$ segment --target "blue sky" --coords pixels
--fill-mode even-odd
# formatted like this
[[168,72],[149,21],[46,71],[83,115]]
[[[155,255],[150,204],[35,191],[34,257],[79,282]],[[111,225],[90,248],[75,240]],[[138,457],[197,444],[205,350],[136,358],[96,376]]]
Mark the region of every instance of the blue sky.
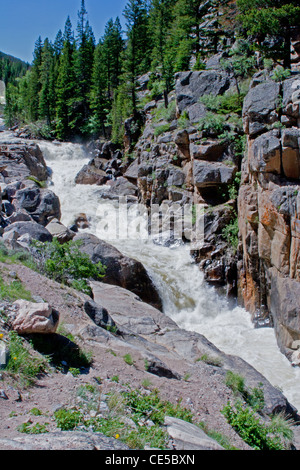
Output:
[[[77,20],[77,13],[81,6],[81,0],[0,0],[0,51],[14,56],[30,63],[32,60],[32,54],[35,42],[40,35],[44,39],[47,37],[53,41],[59,29],[64,29],[64,24],[69,14],[74,30],[76,30]],[[128,0],[85,0],[85,4],[88,15],[88,19],[95,35],[96,41],[103,35],[105,25],[110,18],[115,19],[118,15],[124,27],[124,18],[122,14]]]

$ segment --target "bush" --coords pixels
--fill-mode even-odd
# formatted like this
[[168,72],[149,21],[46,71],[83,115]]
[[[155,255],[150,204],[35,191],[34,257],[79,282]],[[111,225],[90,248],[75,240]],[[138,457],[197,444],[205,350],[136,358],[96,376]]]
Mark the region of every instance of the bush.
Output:
[[63,431],[69,431],[75,429],[79,424],[83,423],[83,416],[81,412],[76,410],[68,410],[64,408],[61,408],[54,413],[54,416],[56,421],[57,427],[58,427]]
[[167,108],[163,105],[165,104],[160,104],[153,112],[153,118],[154,122],[158,122],[162,120],[169,122],[173,121],[176,117],[176,102],[174,99],[172,102],[171,100]]
[[160,135],[164,133],[169,131],[170,129],[170,125],[168,124],[161,124],[163,125],[158,125],[154,130],[154,136],[158,137]]
[[238,221],[238,217],[236,216],[222,231],[222,235],[226,242],[231,246],[232,246],[233,250],[236,251],[238,246],[238,238],[239,230]]
[[87,281],[90,279],[100,279],[104,276],[105,268],[100,261],[94,265],[87,254],[83,253],[79,250],[81,244],[80,240],[75,242],[70,241],[61,245],[56,238],[50,243],[46,243],[36,242],[34,245],[40,257],[41,265],[46,275],[59,282],[65,283],[85,293],[90,294],[91,291]]
[[243,101],[246,94],[231,93],[227,93],[223,95],[218,95],[216,96],[212,94],[204,95],[200,97],[199,102],[203,103],[209,111],[214,112],[218,114],[224,114],[235,113],[240,115],[242,113]]
[[224,132],[225,124],[225,117],[221,115],[215,114],[212,112],[207,112],[206,116],[199,121],[198,126],[198,130],[205,133],[207,135],[218,135],[223,133]]
[[291,73],[289,69],[286,69],[281,66],[277,66],[271,76],[272,79],[277,82],[280,82],[290,77]]
[[[256,450],[285,450],[286,446],[284,439],[287,435],[285,426],[283,435],[283,428],[278,426],[275,421],[271,421],[270,425],[264,424],[249,406],[244,406],[241,402],[237,401],[234,406],[234,407],[229,403],[225,406],[221,412],[224,415],[228,422],[236,431],[244,441]],[[289,435],[291,439],[292,432]]]

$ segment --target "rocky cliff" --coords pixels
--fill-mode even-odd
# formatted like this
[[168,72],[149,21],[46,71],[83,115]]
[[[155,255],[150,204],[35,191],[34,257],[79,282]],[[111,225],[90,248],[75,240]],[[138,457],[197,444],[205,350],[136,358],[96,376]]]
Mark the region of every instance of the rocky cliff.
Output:
[[274,325],[280,348],[294,362],[298,362],[296,353],[300,332],[300,267],[299,248],[300,226],[299,218],[300,212],[300,189],[299,120],[300,76],[296,75],[279,84],[261,73],[253,77],[249,92],[244,102],[243,113],[244,130],[247,135],[248,150],[242,164],[242,182],[239,193],[238,206],[240,237],[239,253],[241,258],[238,263],[239,283],[238,289],[240,302],[254,315],[270,320]]

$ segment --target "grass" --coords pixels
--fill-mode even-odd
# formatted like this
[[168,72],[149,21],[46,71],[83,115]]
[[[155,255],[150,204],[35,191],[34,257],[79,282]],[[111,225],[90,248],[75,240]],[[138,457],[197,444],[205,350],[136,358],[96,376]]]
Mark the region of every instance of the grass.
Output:
[[168,401],[162,400],[157,389],[150,392],[143,392],[137,389],[130,389],[126,391],[113,391],[108,394],[106,401],[108,408],[107,412],[98,416],[91,417],[91,410],[99,410],[101,397],[101,388],[85,385],[79,387],[77,394],[80,398],[80,405],[72,409],[60,409],[53,415],[57,425],[61,430],[73,430],[80,426],[81,428],[91,429],[95,432],[101,432],[107,436],[119,439],[133,449],[143,449],[147,445],[154,448],[165,449],[168,443],[169,437],[163,425],[165,416],[174,416],[192,422],[192,413],[188,409],[181,407],[180,403],[175,405]]
[[8,264],[22,264],[30,268],[31,269],[36,270],[37,268],[36,264],[34,260],[34,259],[30,253],[24,250],[17,250],[19,251],[12,250],[6,247],[3,241],[0,241],[0,262]]
[[10,331],[8,334],[8,340],[9,358],[8,363],[5,369],[5,373],[13,377],[18,382],[26,388],[34,384],[39,375],[45,373],[49,370],[49,358],[38,355],[31,352],[28,343],[14,331]]
[[5,282],[1,276],[0,277],[0,298],[1,300],[5,300],[13,302],[19,299],[22,299],[30,301],[32,300],[32,296],[30,291],[26,290],[20,280],[16,279],[9,283]]
[[131,367],[134,363],[134,361],[129,353],[128,353],[124,355],[123,358],[126,364],[130,365]]

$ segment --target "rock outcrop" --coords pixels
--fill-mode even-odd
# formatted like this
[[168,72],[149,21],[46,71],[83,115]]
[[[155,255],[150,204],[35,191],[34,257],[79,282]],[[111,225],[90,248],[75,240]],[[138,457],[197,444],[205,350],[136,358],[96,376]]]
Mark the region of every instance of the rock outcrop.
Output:
[[29,142],[25,143],[18,140],[15,142],[0,142],[0,182],[9,183],[19,180],[22,180],[29,176],[33,176],[40,181],[44,181],[47,179],[48,175],[46,164],[41,151],[37,144]]
[[240,237],[239,251],[241,256],[238,266],[239,278],[238,292],[240,301],[258,322],[266,320],[274,325],[280,349],[291,358],[293,342],[300,339],[300,306],[299,302],[300,286],[300,259],[299,255],[300,225],[300,155],[299,151],[300,133],[299,125],[300,87],[300,75],[296,75],[279,84],[259,74],[253,78],[250,90],[244,102],[243,114],[245,131],[248,137],[248,151],[242,165],[242,184],[239,191],[238,206]]

